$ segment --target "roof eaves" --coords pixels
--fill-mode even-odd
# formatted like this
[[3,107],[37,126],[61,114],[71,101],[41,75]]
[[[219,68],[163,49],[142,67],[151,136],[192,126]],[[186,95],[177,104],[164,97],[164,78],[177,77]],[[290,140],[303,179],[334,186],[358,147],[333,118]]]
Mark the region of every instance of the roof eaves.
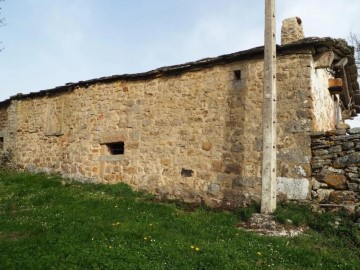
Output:
[[[206,58],[195,61],[177,65],[162,67],[147,72],[131,74],[114,75],[103,77],[72,83],[68,83],[62,86],[57,87],[27,94],[20,94],[13,96],[6,100],[0,102],[0,105],[7,103],[12,100],[18,100],[42,96],[64,92],[71,91],[78,87],[87,87],[94,84],[101,83],[109,83],[121,80],[133,81],[138,80],[145,80],[165,76],[177,75],[186,71],[202,69],[216,65],[229,63],[241,60],[263,57],[264,47],[260,46],[251,49],[223,55],[211,58]],[[324,38],[310,37],[285,45],[277,45],[277,49],[278,53],[288,54],[298,50],[324,46],[333,49],[339,50],[341,54],[346,55],[354,54],[353,52],[347,44],[345,40],[329,38]]]

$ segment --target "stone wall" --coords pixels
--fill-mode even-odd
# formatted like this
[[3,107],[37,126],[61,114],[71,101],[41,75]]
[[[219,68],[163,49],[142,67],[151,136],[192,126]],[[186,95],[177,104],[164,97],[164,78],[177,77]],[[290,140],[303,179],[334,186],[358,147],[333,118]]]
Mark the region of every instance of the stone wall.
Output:
[[[136,188],[167,197],[192,202],[204,202],[208,205],[234,207],[261,200],[261,176],[263,64],[262,58],[249,60],[219,65],[146,80],[116,80],[112,82],[92,83],[86,86],[77,86],[74,90],[12,100],[7,111],[9,115],[6,131],[9,139],[6,146],[14,150],[16,163],[22,168],[35,171],[59,172],[66,176],[86,181],[114,183],[125,182]],[[310,50],[306,53],[279,55],[278,62],[278,180],[283,183],[280,193],[285,193],[296,183],[309,182],[311,174],[310,163],[311,154],[309,134],[311,130],[311,69],[312,54]],[[120,142],[124,145],[124,153],[113,155],[110,148]],[[239,70],[241,74],[240,78],[233,72]]]
[[345,124],[339,124],[339,128],[335,130],[327,132],[317,132],[312,135],[312,150],[313,154],[312,163],[313,189],[312,194],[315,200],[325,207],[333,207],[344,206],[353,211],[355,206],[360,204],[360,128],[349,129],[349,126]]
[[7,106],[5,105],[6,106],[1,106],[0,109],[0,131],[1,131],[6,128],[7,124]]
[[[312,56],[309,52],[308,54],[290,55],[281,57],[280,66],[278,62],[277,86],[278,92],[277,115],[278,119],[277,140],[277,171],[278,195],[285,195],[289,199],[300,199],[304,200],[310,197],[310,185],[309,181],[311,174],[310,159],[311,161],[311,141],[309,136],[311,129],[313,119],[312,108],[311,78],[313,71],[312,64]],[[299,190],[299,187],[303,192],[294,192],[294,190]]]
[[6,149],[4,149],[5,137],[6,132],[5,131],[6,129],[8,116],[7,111],[7,105],[5,104],[4,106],[0,106],[0,154],[1,156],[1,152]]
[[[237,206],[260,200],[262,132],[261,122],[262,114],[262,59],[255,59],[223,65],[217,65],[199,70],[183,72],[173,76],[164,76],[147,80],[119,80],[109,83],[95,83],[62,93],[49,93],[43,96],[13,100],[7,110],[8,115],[7,126],[4,130],[6,147],[14,150],[16,162],[22,168],[35,171],[59,172],[66,176],[86,181],[115,183],[120,181],[125,182],[136,188],[168,197],[193,202],[203,202],[215,206]],[[312,52],[279,55],[277,79],[278,95],[278,193],[284,195],[289,199],[310,199],[311,152],[309,135],[317,119],[314,110],[322,111],[326,115],[333,103],[325,87],[326,74],[314,69]],[[120,155],[111,155],[108,147],[115,142],[124,142],[125,152]],[[239,70],[241,75],[239,80],[233,72]],[[318,97],[318,91],[324,92]],[[319,108],[323,102],[326,106]]]
[[334,96],[331,96],[328,90],[328,79],[333,77],[326,69],[316,69],[313,62],[312,77],[311,75],[312,85],[311,91],[312,95],[312,103],[313,107],[312,112],[312,130],[315,131],[331,130],[335,129],[336,121],[339,117],[335,116],[338,112],[339,114],[338,105],[334,100]]

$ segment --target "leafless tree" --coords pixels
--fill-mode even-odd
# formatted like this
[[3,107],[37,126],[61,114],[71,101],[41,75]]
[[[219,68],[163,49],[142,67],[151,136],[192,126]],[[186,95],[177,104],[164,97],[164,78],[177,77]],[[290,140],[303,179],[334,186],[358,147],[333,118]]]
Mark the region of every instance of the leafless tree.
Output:
[[[360,35],[350,32],[349,38],[348,39],[349,43],[353,46],[355,51],[354,50],[355,56],[355,61],[358,71],[360,71]],[[360,72],[358,72],[358,73],[360,77]]]
[[[1,16],[1,6],[0,8],[0,27],[5,25],[5,18]],[[3,49],[3,47],[0,47],[0,51],[4,50]],[[0,0],[0,2],[6,1],[4,0]],[[0,41],[0,44],[2,44],[2,41]]]

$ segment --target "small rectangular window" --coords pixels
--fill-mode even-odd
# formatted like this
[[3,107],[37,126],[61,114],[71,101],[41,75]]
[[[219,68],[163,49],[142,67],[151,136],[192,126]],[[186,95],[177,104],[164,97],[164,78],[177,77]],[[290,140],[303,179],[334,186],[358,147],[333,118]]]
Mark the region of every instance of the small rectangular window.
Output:
[[237,80],[241,80],[241,70],[235,70],[234,73],[234,79]]
[[0,137],[0,150],[3,150],[4,140],[4,138],[2,137]]
[[113,143],[107,143],[106,145],[110,154],[113,155],[120,155],[124,154],[125,148],[124,142],[115,142]]

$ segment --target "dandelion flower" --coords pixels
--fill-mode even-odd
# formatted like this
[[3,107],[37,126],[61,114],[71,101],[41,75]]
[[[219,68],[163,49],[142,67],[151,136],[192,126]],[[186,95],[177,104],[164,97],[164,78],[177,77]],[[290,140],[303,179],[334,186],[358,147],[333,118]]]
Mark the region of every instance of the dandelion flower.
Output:
[[199,247],[196,247],[195,250],[198,251],[200,250]]
[[192,249],[196,248],[192,245],[191,248]]
[[257,256],[258,254],[260,257],[261,253],[262,252],[257,252]]
[[144,240],[147,240],[147,237],[144,237]]

